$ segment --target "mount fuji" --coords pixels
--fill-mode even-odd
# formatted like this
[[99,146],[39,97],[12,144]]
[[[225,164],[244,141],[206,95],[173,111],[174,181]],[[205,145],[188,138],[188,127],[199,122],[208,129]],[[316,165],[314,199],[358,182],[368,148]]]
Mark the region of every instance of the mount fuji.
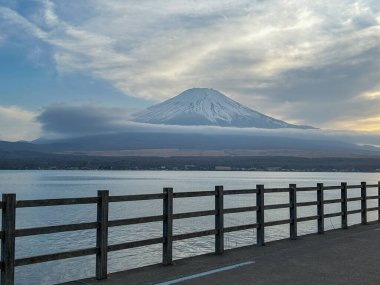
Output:
[[155,124],[193,126],[199,125],[246,128],[250,127],[270,129],[286,128],[309,129],[313,129],[313,127],[301,125],[290,124],[285,122],[268,116],[249,108],[229,98],[216,90],[207,88],[193,88],[187,90],[172,98],[134,114],[132,120],[137,122]]

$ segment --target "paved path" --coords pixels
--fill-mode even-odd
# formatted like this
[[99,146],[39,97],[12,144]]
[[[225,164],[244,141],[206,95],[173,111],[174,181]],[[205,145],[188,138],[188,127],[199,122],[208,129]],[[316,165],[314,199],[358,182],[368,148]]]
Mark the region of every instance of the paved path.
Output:
[[176,261],[173,266],[154,265],[118,273],[110,274],[108,279],[103,281],[97,281],[93,279],[88,279],[67,283],[75,284],[117,285],[126,284],[159,284],[163,285],[180,284],[297,284],[380,284],[380,223],[355,226],[345,230],[341,229],[327,232],[323,235],[314,234],[300,237],[297,241],[285,240],[271,242],[262,247],[254,246],[245,247],[226,251],[224,255],[218,256],[211,254]]

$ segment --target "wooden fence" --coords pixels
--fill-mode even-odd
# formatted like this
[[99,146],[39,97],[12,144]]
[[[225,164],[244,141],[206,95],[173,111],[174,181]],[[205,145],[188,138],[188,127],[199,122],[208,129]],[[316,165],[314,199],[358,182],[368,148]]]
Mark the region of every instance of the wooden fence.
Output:
[[[96,254],[96,279],[107,279],[107,252],[122,250],[155,244],[162,244],[162,263],[168,265],[172,263],[172,248],[175,241],[211,235],[215,235],[215,254],[224,254],[224,233],[252,229],[257,229],[257,245],[265,245],[264,232],[266,227],[285,224],[290,224],[290,239],[297,239],[297,223],[314,220],[318,220],[318,234],[324,234],[324,218],[341,217],[341,228],[348,228],[348,215],[361,213],[361,224],[367,224],[367,211],[378,211],[378,217],[380,221],[380,183],[368,185],[364,181],[359,185],[348,185],[342,182],[340,186],[325,186],[319,182],[316,187],[297,187],[294,183],[285,188],[264,188],[264,185],[257,185],[255,189],[231,190],[223,190],[223,186],[216,186],[214,191],[182,192],[174,193],[172,188],[164,188],[163,193],[157,194],[128,195],[122,196],[109,196],[109,190],[98,191],[98,197],[33,200],[24,200],[16,201],[16,194],[3,194],[0,206],[2,213],[2,228],[0,235],[2,245],[0,266],[1,270],[1,285],[14,284],[14,271],[16,266],[20,266]],[[96,229],[96,246],[90,248],[15,259],[15,238],[19,237],[81,230]],[[97,203],[97,220],[93,222],[29,228],[16,229],[16,208],[52,206],[82,204],[94,204]],[[161,221],[163,225],[163,233],[162,237],[110,245],[108,243],[108,228],[113,227],[154,222]],[[163,211],[162,215],[126,219],[108,220],[109,203],[128,201],[156,200],[163,199]],[[188,233],[173,235],[173,220],[205,216],[215,216],[215,227],[212,229]],[[173,214],[173,200],[191,197],[202,197],[204,196],[215,196],[215,208],[211,210],[179,213]],[[256,194],[256,206],[230,208],[224,208],[224,195]],[[252,211],[256,212],[256,223],[227,227],[224,226],[224,215]],[[264,210],[289,208],[289,219],[265,222]],[[289,192],[289,202],[284,204],[277,204],[265,205],[265,193],[284,193]],[[299,203],[297,201],[297,192],[317,191],[317,200]],[[316,215],[304,217],[297,217],[297,208],[307,206],[317,206]],[[341,211],[334,213],[324,214],[324,204],[341,203]],[[324,200],[324,192],[330,190],[340,190],[341,194],[340,199]],[[361,201],[361,209],[348,211],[347,203],[354,201]],[[348,189],[361,189],[361,197],[347,198]],[[378,200],[378,207],[367,208],[367,201],[373,199]],[[377,188],[377,196],[367,196],[367,188]]]

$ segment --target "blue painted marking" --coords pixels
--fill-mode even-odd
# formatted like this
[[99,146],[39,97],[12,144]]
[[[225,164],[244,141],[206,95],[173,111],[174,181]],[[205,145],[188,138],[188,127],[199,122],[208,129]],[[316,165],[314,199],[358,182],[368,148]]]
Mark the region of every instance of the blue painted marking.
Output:
[[248,262],[244,262],[236,264],[229,266],[223,267],[216,269],[200,273],[188,276],[183,277],[176,279],[164,282],[158,283],[155,285],[168,285],[175,284],[180,282],[189,280],[205,276],[221,272],[234,269],[247,265],[253,264],[256,262],[254,261],[246,261]]

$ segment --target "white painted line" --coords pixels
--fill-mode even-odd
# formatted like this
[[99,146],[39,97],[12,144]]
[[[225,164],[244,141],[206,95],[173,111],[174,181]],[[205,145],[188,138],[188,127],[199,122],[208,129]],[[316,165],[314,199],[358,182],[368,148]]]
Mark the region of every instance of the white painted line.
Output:
[[376,231],[380,230],[380,228],[376,228],[378,229],[373,229]]
[[247,265],[253,264],[256,262],[252,260],[253,261],[248,261],[220,268],[204,272],[188,276],[183,277],[176,279],[164,282],[158,283],[155,285],[168,285],[175,284],[180,282],[189,280],[205,276],[221,272],[234,269]]

